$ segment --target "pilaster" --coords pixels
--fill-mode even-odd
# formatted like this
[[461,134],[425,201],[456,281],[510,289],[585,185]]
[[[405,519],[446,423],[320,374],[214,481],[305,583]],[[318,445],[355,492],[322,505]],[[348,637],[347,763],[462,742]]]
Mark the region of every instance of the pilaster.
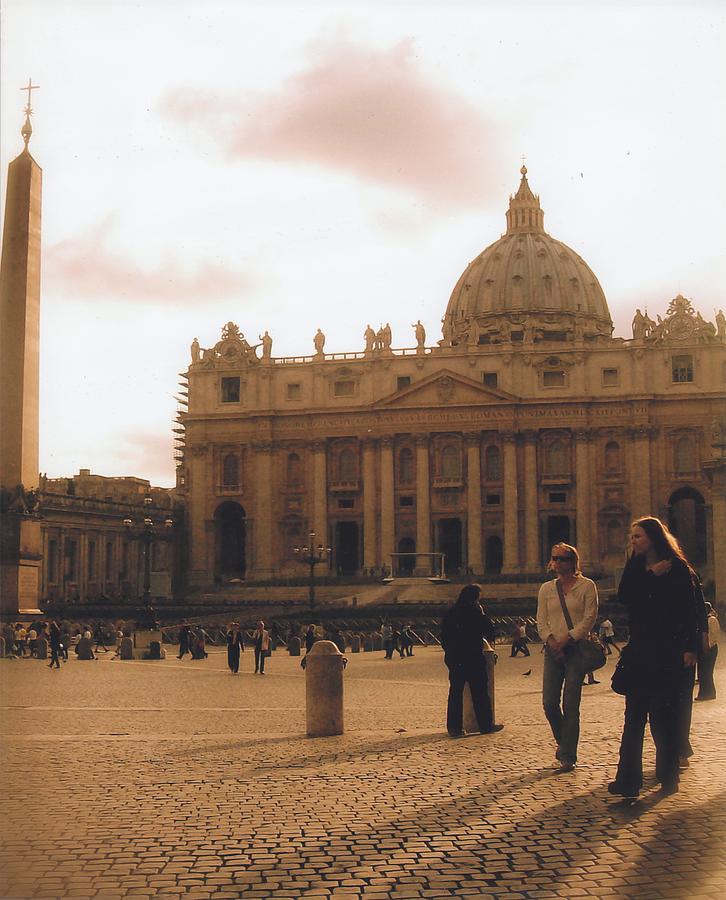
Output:
[[516,573],[520,571],[519,556],[518,486],[516,433],[506,431],[503,435],[504,453],[504,522],[503,573]]
[[253,443],[254,461],[254,470],[256,475],[255,530],[254,540],[255,552],[255,573],[257,577],[267,578],[273,573],[272,560],[272,516],[273,512],[272,493],[272,442],[262,441]]
[[586,569],[590,567],[592,560],[591,521],[591,500],[592,484],[590,474],[589,450],[591,435],[587,429],[578,429],[575,434],[575,471],[576,493],[576,524],[577,546],[582,568]]
[[539,516],[537,466],[537,448],[538,432],[533,430],[523,432],[524,442],[524,520],[525,542],[525,569],[529,572],[540,570]]
[[377,565],[377,533],[376,510],[376,464],[377,440],[371,438],[367,438],[362,441],[363,465],[363,536],[364,540],[363,551],[363,564],[365,568],[371,569]]
[[[416,446],[416,553],[431,553],[430,494],[429,451],[429,435],[417,435],[415,440]],[[427,574],[429,570],[428,564],[416,567],[415,574]]]
[[313,456],[313,530],[316,535],[318,542],[326,546],[328,545],[327,487],[327,448],[324,440],[315,440],[310,444]]
[[395,518],[394,495],[394,471],[393,438],[389,435],[384,435],[380,440],[381,524],[381,561],[384,566],[392,566],[391,554],[395,552]]
[[481,471],[481,448],[480,433],[466,433],[465,437],[467,460],[467,554],[468,566],[474,574],[483,574],[482,543],[482,536]]

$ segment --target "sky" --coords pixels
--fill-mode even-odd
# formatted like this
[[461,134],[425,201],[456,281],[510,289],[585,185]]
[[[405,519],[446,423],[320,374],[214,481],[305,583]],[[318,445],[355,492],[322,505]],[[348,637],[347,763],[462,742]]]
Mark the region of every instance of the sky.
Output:
[[394,348],[415,346],[411,324],[420,318],[433,345],[453,287],[468,263],[504,232],[508,198],[518,187],[523,156],[531,187],[541,198],[547,232],[576,250],[596,273],[608,300],[617,335],[628,337],[635,307],[663,315],[671,298],[682,292],[709,321],[726,302],[726,174],[725,5],[718,2],[559,2],[460,0],[289,3],[216,0],[2,0],[0,83],[0,160],[4,181],[8,163],[22,150],[23,85],[34,79],[31,152],[43,170],[40,470],[52,477],[70,476],[83,467],[108,476],[135,475],[162,487],[174,485],[172,431],[180,372],[187,370],[192,339],[211,347],[231,320],[251,339],[269,329],[275,357],[311,354],[317,327],[327,334],[326,353],[361,350],[365,326],[391,322]]

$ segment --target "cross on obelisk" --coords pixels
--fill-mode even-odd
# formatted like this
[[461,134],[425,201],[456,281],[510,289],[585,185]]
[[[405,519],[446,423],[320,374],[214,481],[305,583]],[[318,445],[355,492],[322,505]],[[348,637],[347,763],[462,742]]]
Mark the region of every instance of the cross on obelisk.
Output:
[[27,148],[32,132],[32,126],[30,122],[30,117],[32,114],[32,110],[31,101],[32,97],[31,93],[33,89],[37,89],[41,86],[32,84],[32,78],[29,78],[28,85],[21,88],[21,91],[28,91],[28,97],[27,104],[24,111],[26,115],[25,124],[21,130],[21,134],[24,140],[26,148]]

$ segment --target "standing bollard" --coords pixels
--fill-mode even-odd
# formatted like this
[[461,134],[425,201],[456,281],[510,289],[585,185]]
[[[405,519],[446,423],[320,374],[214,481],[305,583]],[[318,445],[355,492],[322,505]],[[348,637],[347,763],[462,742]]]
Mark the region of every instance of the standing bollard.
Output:
[[[494,680],[496,653],[488,642],[484,641],[484,664],[486,671],[487,689],[491,705],[492,715],[492,722],[496,722],[495,703],[495,685]],[[479,732],[479,726],[474,712],[469,684],[466,683],[463,695],[463,729],[467,732]]]
[[361,649],[361,640],[360,635],[356,634],[351,635],[351,651],[354,653],[360,653]]
[[346,661],[333,641],[322,640],[315,643],[306,657],[305,677],[306,681],[306,714],[307,736],[312,737],[338,735],[344,732],[343,703],[343,671]]
[[288,651],[290,656],[300,656],[301,650],[301,641],[299,637],[293,635],[288,641]]

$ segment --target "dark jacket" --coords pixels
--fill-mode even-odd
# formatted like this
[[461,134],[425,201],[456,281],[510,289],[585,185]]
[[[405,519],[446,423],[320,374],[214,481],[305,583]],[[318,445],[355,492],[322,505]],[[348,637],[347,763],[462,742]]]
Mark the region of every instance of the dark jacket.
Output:
[[668,689],[677,683],[683,670],[683,654],[688,651],[697,653],[699,645],[699,613],[694,582],[695,575],[690,568],[677,558],[673,560],[671,570],[666,574],[657,576],[648,571],[643,557],[632,557],[625,567],[618,590],[618,599],[626,605],[629,615],[630,639],[626,649],[626,657],[642,688]]
[[445,654],[445,662],[448,667],[455,665],[464,665],[483,656],[483,640],[494,642],[495,629],[492,621],[484,612],[479,602],[472,604],[456,604],[443,616],[441,631],[441,641]]

